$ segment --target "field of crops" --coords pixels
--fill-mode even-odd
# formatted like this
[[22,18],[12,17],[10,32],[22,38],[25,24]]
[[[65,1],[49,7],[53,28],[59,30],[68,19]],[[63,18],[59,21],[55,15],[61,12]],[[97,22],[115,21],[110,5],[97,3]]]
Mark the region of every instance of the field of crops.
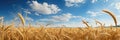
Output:
[[15,25],[9,25],[11,26],[1,27],[0,28],[0,40],[120,40],[120,28],[52,28],[38,27],[39,28],[31,27],[19,27],[17,28],[13,26]]
[[[83,24],[84,24],[88,27],[84,28],[78,28],[80,27],[76,28],[72,28],[62,27],[59,28],[55,27],[57,28],[49,27],[49,28],[44,26],[34,27],[31,25],[30,25],[26,27],[25,24],[25,20],[23,16],[19,13],[18,14],[18,15],[21,20],[21,24],[23,25],[19,26],[18,24],[18,28],[17,26],[16,28],[14,24],[6,25],[5,25],[1,23],[0,26],[0,40],[120,40],[120,28],[119,28],[114,27],[113,29],[112,25],[110,26],[108,27],[110,28],[105,28],[105,25],[100,22],[96,20],[94,21],[101,26],[97,27],[99,28],[93,28],[90,26],[89,25],[87,22],[88,21],[82,20]],[[106,10],[103,10],[103,12],[107,13],[113,18],[115,25],[116,27],[117,25],[117,21],[115,15],[113,15],[113,13]]]

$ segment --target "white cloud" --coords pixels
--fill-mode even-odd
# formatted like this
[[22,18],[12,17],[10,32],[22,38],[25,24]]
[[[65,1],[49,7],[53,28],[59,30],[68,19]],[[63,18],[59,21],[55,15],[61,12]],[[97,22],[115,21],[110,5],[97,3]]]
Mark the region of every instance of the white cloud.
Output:
[[31,14],[31,13],[28,9],[24,9],[24,12],[27,14]]
[[30,5],[31,8],[35,11],[41,14],[54,14],[58,13],[61,9],[59,9],[59,7],[57,5],[53,4],[49,4],[45,2],[43,4],[39,3],[36,1],[32,1],[32,3]]
[[116,3],[115,4],[115,8],[119,10],[120,10],[120,2]]
[[70,13],[68,13],[64,14],[55,16],[52,16],[53,19],[59,21],[63,21],[64,22],[68,21],[73,18],[83,18],[80,16],[74,16]]
[[0,17],[0,19],[3,19],[5,17]]
[[35,13],[36,16],[42,16],[38,13]]
[[65,27],[85,27],[85,25],[81,22],[71,22],[67,23],[57,24],[54,25],[58,25],[56,27],[63,25],[65,25]]
[[[91,0],[91,3],[95,3],[96,2],[100,0]],[[110,0],[103,0],[103,2],[108,2]]]
[[84,3],[84,0],[65,0],[65,5],[68,7],[77,6],[82,3]]
[[92,0],[91,3],[93,3],[97,2],[97,0]]
[[67,14],[63,14],[58,16],[53,16],[51,17],[55,20],[62,21],[68,21],[72,18],[72,14],[68,13]]
[[100,12],[88,11],[87,12],[89,14],[91,14],[89,15],[93,17],[96,16],[102,15],[104,14]]
[[72,16],[72,18],[84,18],[81,16]]
[[26,19],[25,17],[26,21],[33,21],[35,20],[30,17],[26,17]]
[[76,18],[80,18],[82,16],[73,16],[73,15],[69,13],[65,13],[65,14],[53,16],[51,18],[39,19],[42,21],[46,21],[59,22],[67,22],[71,20],[69,19]]
[[48,18],[44,18],[37,21],[46,22],[60,22],[57,20],[55,20],[51,18],[52,19]]

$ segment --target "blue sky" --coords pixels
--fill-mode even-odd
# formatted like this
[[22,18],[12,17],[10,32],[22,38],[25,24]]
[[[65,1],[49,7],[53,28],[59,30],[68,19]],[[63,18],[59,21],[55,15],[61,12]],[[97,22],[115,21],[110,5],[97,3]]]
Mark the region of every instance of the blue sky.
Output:
[[28,0],[1,0],[0,3],[1,7],[0,5],[0,18],[3,17],[4,17],[4,20],[6,24],[10,24],[13,20],[13,18],[15,22],[16,20],[16,23],[19,23],[19,19],[17,15],[17,13],[21,13],[24,17],[26,21],[26,23],[27,25],[29,21],[30,22],[33,24],[39,23],[40,24],[51,24],[51,26],[55,25],[59,26],[60,25],[64,25],[74,27],[79,27],[84,26],[82,22],[81,23],[81,18],[84,19],[89,22],[90,25],[95,26],[96,26],[95,21],[94,23],[94,19],[96,19],[103,23],[105,23],[105,25],[110,25],[110,24],[114,25],[114,23],[111,17],[107,14],[101,11],[104,9],[107,9],[115,13],[115,14],[117,18],[118,24],[120,24],[120,11],[119,13],[120,9],[120,1],[118,0],[33,0],[35,1],[31,0],[27,1]]

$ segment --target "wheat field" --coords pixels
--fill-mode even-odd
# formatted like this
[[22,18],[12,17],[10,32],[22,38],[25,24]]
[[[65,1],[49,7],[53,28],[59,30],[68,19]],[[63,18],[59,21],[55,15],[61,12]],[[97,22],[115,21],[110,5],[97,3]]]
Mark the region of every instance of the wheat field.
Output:
[[11,26],[0,27],[0,40],[120,40],[120,28],[102,28],[104,29],[98,28],[88,28],[90,29],[86,28],[49,28],[41,27],[37,28],[33,27],[19,27],[17,28],[13,26],[15,25],[9,25]]
[[[19,13],[18,14],[18,15],[21,20],[21,22],[22,26],[15,27],[15,25],[14,24],[6,25],[5,25],[1,23],[0,26],[0,40],[120,40],[120,28],[114,27],[110,25],[109,28],[105,28],[105,26],[100,22],[96,20],[94,21],[97,23],[101,25],[102,26],[96,27],[98,28],[93,28],[90,26],[89,25],[85,20],[82,21],[83,23],[84,24],[88,27],[84,28],[78,28],[80,27],[76,28],[65,28],[67,27],[54,28],[50,27],[52,28],[48,27],[50,28],[44,26],[34,27],[30,25],[26,27],[27,26],[23,26],[25,25],[25,20],[23,16]],[[113,19],[116,26],[117,26],[117,21],[115,16],[114,13],[111,12],[107,10],[104,10],[102,11],[110,15]]]

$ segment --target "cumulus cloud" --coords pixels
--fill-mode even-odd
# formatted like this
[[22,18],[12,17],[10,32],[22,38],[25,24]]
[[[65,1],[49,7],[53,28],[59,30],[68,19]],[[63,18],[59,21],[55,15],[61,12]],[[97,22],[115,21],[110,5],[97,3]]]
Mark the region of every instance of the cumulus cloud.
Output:
[[55,14],[59,12],[61,10],[57,5],[53,4],[49,4],[45,2],[43,4],[39,3],[36,1],[32,1],[32,3],[30,5],[31,8],[35,11],[41,14]]
[[63,21],[64,22],[68,21],[73,18],[82,18],[82,16],[74,16],[70,13],[68,13],[64,14],[55,16],[52,16],[53,19],[59,21]]
[[85,25],[81,22],[68,22],[70,23],[66,22],[68,23],[64,23],[54,24],[57,25],[56,27],[62,26],[67,27],[85,27]]
[[72,14],[68,13],[67,14],[63,14],[58,16],[53,16],[51,17],[55,20],[62,21],[70,21],[68,20],[72,18]]
[[0,17],[0,19],[3,19],[5,17]]
[[24,12],[27,14],[31,14],[31,13],[28,9],[24,9]]
[[[91,0],[91,3],[95,3],[96,2],[100,0]],[[108,0],[103,0],[103,2],[108,2]]]
[[97,2],[97,0],[92,0],[91,3],[93,3]]
[[71,20],[69,19],[76,18],[80,18],[82,16],[73,16],[73,15],[69,13],[65,13],[65,14],[53,16],[50,17],[52,18],[40,19],[42,21],[47,21],[60,22],[67,22]]
[[65,6],[70,7],[74,6],[78,6],[79,4],[84,3],[84,0],[65,0]]
[[88,14],[93,17],[96,16],[102,15],[104,14],[100,12],[88,11],[87,12]]
[[35,20],[30,17],[26,17],[26,19],[25,17],[26,21],[33,21]]
[[36,16],[42,16],[38,13],[35,13]]
[[120,2],[116,3],[115,4],[115,8],[119,10],[120,10]]
[[72,17],[72,14],[68,13],[65,14],[53,16],[51,18],[41,19],[39,19],[43,21],[47,21],[58,22],[65,22],[69,21]]

